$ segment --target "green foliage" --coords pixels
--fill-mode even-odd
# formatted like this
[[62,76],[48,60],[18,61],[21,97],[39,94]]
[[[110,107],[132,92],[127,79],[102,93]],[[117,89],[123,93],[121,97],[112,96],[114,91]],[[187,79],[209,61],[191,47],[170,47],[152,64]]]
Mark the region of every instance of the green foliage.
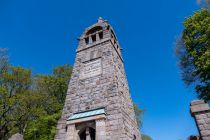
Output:
[[24,140],[53,140],[55,135],[56,129],[57,120],[60,118],[60,114],[54,114],[52,115],[44,116],[34,121],[29,122],[28,126],[24,134]]
[[65,65],[54,68],[53,73],[52,75],[40,75],[36,76],[35,80],[34,84],[35,82],[34,90],[38,92],[39,94],[42,93],[41,95],[45,95],[46,96],[42,97],[43,102],[44,100],[42,108],[47,111],[47,115],[38,118],[28,124],[26,130],[24,134],[24,139],[27,140],[53,140],[54,138],[57,121],[60,117],[59,112],[62,108],[64,103],[65,98],[68,87],[69,80],[71,76],[72,68],[70,65]]
[[8,92],[6,91],[8,91],[6,87],[0,87],[0,100],[1,98],[0,103],[0,137],[2,140],[6,140],[10,135],[13,127],[14,126],[13,119],[13,114],[10,112],[14,109],[15,103],[16,98],[14,97],[10,97],[8,96]]
[[54,68],[53,73],[53,75],[40,75],[36,76],[36,89],[49,95],[55,97],[58,101],[59,103],[63,104],[65,100],[66,93],[68,88],[68,85],[72,70],[72,67],[69,65],[65,65],[61,66]]
[[[138,105],[134,103],[133,106],[134,106],[134,110],[136,118],[136,119],[139,129],[142,128],[143,122],[143,118],[142,120],[143,116],[144,110],[140,109]],[[152,140],[152,138],[150,136],[143,134],[142,135],[142,140]]]
[[22,93],[29,89],[32,83],[32,79],[31,70],[29,69],[25,69],[21,67],[9,67],[7,71],[3,73],[2,77],[3,83],[2,85],[7,87],[9,94],[9,96],[15,95],[19,93]]
[[[31,139],[42,140],[47,139],[45,140],[53,139],[55,134],[55,130],[57,121],[60,115],[59,114],[63,106],[66,93],[68,87],[68,83],[71,75],[72,67],[68,65],[65,65],[55,68],[52,75],[40,75],[33,77],[30,69],[26,69],[21,67],[16,67],[10,66],[5,60],[6,69],[3,65],[0,65],[0,69],[2,69],[0,80],[0,140],[6,140],[13,134],[18,132],[22,135],[25,131],[26,138]],[[35,128],[38,130],[32,133]]]
[[209,101],[210,99],[210,11],[208,10],[203,9],[199,11],[198,11],[192,16],[185,20],[184,24],[185,28],[183,32],[182,38],[181,42],[183,42],[183,45],[177,45],[177,53],[180,59],[180,65],[183,73],[182,74],[183,80],[185,81],[186,85],[194,85],[199,98]]
[[1,80],[3,80],[2,78],[3,72],[4,74],[7,70],[8,66],[8,62],[7,49],[3,48],[0,48],[0,85],[1,85],[3,81]]
[[1,136],[3,140],[8,138],[13,132],[17,132],[20,128],[24,129],[25,121],[27,121],[23,113],[20,109],[22,109],[22,104],[23,104],[22,100],[25,96],[21,95],[28,91],[29,87],[31,83],[31,72],[30,70],[19,67],[9,67],[2,75],[1,80],[2,82],[0,86],[0,95],[1,99],[0,104],[0,136]]
[[140,109],[138,105],[136,104],[134,104],[134,110],[136,118],[137,123],[139,128],[141,128],[143,123],[143,122],[142,118],[143,114],[144,111]]
[[142,135],[142,140],[152,140],[152,138],[150,136],[143,134]]
[[209,9],[210,7],[210,0],[197,0],[200,5],[205,8]]

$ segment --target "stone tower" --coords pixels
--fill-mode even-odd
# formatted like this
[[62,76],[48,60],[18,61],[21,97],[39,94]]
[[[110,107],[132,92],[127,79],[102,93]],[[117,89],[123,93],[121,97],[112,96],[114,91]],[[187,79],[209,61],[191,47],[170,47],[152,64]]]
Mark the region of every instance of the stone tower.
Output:
[[76,53],[76,57],[72,75],[70,82],[63,111],[62,116],[58,123],[55,140],[141,140],[141,136],[136,122],[132,99],[131,99],[128,85],[124,69],[123,61],[121,53],[121,49],[116,36],[112,28],[109,23],[101,18],[99,18],[97,23],[85,29],[85,30],[79,39],[79,44]]

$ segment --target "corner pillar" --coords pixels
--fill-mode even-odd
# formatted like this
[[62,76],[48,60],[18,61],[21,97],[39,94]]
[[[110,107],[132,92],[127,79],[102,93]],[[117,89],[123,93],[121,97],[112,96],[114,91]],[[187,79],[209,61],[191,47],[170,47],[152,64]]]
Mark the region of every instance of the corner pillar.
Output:
[[86,140],[91,140],[89,128],[88,126],[86,129]]
[[202,140],[209,140],[210,138],[210,109],[209,105],[202,100],[196,100],[191,102],[190,109],[192,117],[194,117],[197,126]]
[[98,31],[96,34],[96,41],[99,41],[100,39]]
[[91,35],[89,35],[89,44],[93,43],[93,41]]
[[77,140],[76,135],[76,131],[75,124],[70,124],[72,125],[68,125],[67,131],[66,135],[65,140]]
[[105,119],[98,119],[100,120],[96,120],[96,140],[106,140],[106,130]]

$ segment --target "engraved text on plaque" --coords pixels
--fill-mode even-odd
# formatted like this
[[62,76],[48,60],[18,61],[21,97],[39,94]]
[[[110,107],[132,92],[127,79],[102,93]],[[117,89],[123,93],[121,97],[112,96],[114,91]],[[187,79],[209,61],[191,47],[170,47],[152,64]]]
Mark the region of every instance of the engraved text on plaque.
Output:
[[98,75],[100,75],[102,72],[101,63],[101,59],[97,59],[97,60],[92,61],[84,64],[84,66],[81,71],[80,78],[80,79],[84,79]]

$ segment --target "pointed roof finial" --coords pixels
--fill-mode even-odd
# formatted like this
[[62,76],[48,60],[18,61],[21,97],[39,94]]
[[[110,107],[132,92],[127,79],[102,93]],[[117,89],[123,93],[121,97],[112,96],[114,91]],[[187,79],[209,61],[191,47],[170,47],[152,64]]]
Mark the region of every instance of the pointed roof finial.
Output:
[[100,23],[104,22],[103,18],[101,17],[98,18],[98,23]]

